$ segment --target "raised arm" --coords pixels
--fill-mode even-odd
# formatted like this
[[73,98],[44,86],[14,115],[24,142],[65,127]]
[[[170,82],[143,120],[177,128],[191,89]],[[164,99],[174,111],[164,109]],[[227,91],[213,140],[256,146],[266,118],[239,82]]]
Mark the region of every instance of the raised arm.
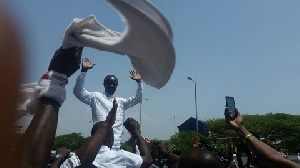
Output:
[[243,121],[242,117],[239,112],[237,108],[236,110],[237,114],[237,117],[233,119],[228,110],[228,108],[225,108],[225,116],[226,122],[230,125],[233,130],[235,130],[238,135],[243,139],[245,143],[251,147],[251,149],[255,151],[262,159],[266,161],[270,164],[275,168],[299,168],[300,166],[298,165],[294,162],[283,157],[275,150],[266,144],[259,140],[254,136],[242,125]]
[[106,118],[106,120],[105,121],[101,121],[95,124],[96,127],[98,127],[98,129],[96,132],[76,153],[82,165],[83,164],[91,163],[94,161],[97,154],[107,134],[108,130],[112,128],[113,124],[115,123],[116,117],[116,112],[118,105],[116,98],[115,98],[113,102],[113,107]]
[[141,76],[135,71],[133,70],[130,71],[131,77],[131,79],[136,81],[137,83],[137,89],[135,97],[131,97],[124,102],[124,110],[125,110],[137,104],[142,102],[142,95],[143,95],[142,91],[143,89]]
[[93,68],[95,64],[92,64],[90,59],[88,58],[84,58],[86,59],[82,59],[82,65],[81,74],[77,77],[75,85],[73,89],[73,92],[76,97],[81,101],[86,104],[90,105],[93,97],[93,93],[89,92],[84,88],[85,86],[85,77],[88,70]]
[[171,163],[173,165],[177,162],[178,162],[180,158],[181,157],[177,155],[172,153],[173,152],[168,151],[166,146],[165,141],[160,141],[159,145],[158,143],[158,148],[159,152],[167,158]]
[[50,63],[49,71],[43,75],[36,89],[38,95],[39,101],[38,109],[29,126],[27,129],[19,147],[16,151],[18,158],[17,167],[46,167],[48,161],[50,156],[50,153],[54,140],[57,126],[59,109],[64,101],[66,92],[65,91],[64,84],[66,84],[66,76],[69,77],[77,70],[80,68],[80,63],[82,51],[83,47],[73,47],[68,49],[64,49],[60,48],[56,52]]
[[141,135],[139,125],[137,121],[132,118],[128,118],[124,123],[125,128],[129,131],[134,138],[136,138],[137,142],[137,145],[140,151],[140,156],[142,157],[143,161],[141,168],[142,167],[149,167],[152,163],[153,162],[150,151],[147,146],[142,136]]
[[64,147],[62,148],[58,148],[56,152],[57,155],[56,156],[55,160],[50,167],[51,168],[56,168],[60,167],[60,166],[62,162],[65,158],[67,156],[70,154],[71,149],[68,149]]

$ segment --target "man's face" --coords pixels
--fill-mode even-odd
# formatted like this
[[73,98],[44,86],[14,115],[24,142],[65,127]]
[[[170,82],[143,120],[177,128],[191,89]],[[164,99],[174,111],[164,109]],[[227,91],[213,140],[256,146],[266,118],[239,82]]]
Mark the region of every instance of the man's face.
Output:
[[113,95],[116,90],[116,89],[118,85],[118,79],[114,76],[108,75],[110,76],[106,76],[106,78],[104,80],[104,84],[103,84],[105,88],[105,92],[110,95]]

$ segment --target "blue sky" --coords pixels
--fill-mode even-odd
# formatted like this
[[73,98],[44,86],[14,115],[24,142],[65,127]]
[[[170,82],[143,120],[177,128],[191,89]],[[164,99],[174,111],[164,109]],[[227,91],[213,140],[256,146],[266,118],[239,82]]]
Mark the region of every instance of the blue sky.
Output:
[[[187,80],[187,76],[191,76],[197,83],[197,93],[198,119],[205,120],[215,118],[222,118],[225,104],[225,95],[234,96],[236,104],[242,114],[265,114],[271,112],[299,115],[300,103],[299,78],[300,66],[300,13],[299,9],[300,1],[294,0],[283,1],[277,0],[251,1],[253,0],[232,1],[216,0],[174,0],[170,1],[152,0],[151,2],[164,14],[170,23],[174,34],[173,42],[176,53],[176,63],[174,71],[167,85],[159,90],[144,84],[144,98],[148,99],[142,103],[142,133],[149,138],[168,139],[178,129],[174,127],[174,115],[176,127],[187,119],[195,116],[194,91],[194,82]],[[18,28],[24,48],[24,76],[23,83],[36,82],[47,69],[50,61],[56,49],[60,47],[65,29],[71,22],[73,18],[84,18],[91,14],[95,15],[98,21],[108,28],[116,31],[123,32],[125,27],[116,10],[103,0],[96,1],[64,0],[41,1],[29,0],[12,0],[4,2]],[[119,79],[119,85],[115,96],[126,98],[135,94],[136,85],[129,77],[129,71],[132,66],[127,56],[85,48],[82,57],[88,57],[97,65],[89,71],[86,80],[86,89],[92,91],[103,91],[103,78],[108,74],[115,74]],[[86,136],[90,135],[91,123],[91,108],[76,99],[72,92],[79,70],[71,77],[67,86],[67,99],[60,111],[57,135],[75,132],[79,132]],[[126,111],[126,116],[135,118],[139,120],[139,105]],[[124,139],[128,138],[126,131]]]

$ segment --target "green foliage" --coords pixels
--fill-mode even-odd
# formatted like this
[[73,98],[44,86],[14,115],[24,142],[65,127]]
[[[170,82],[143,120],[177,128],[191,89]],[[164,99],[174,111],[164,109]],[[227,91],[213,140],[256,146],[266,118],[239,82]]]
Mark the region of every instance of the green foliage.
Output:
[[[175,151],[185,152],[187,150],[193,148],[193,142],[196,137],[197,137],[197,133],[194,131],[182,131],[178,133],[177,133],[170,138],[168,146],[170,150]],[[198,133],[198,138],[199,136],[201,140],[202,139],[207,140],[207,137],[202,135]]]
[[72,150],[73,151],[75,151],[81,148],[81,147],[90,137],[85,138],[80,134],[82,133],[70,133],[72,134],[68,134],[59,136],[56,137],[54,142],[53,149],[62,148],[60,147],[65,147]]
[[[261,137],[274,142],[277,140],[281,140],[281,143],[275,144],[276,149],[287,149],[290,151],[295,151],[296,147],[300,144],[300,116],[280,113],[269,113],[265,115],[243,115],[244,124],[246,128],[258,138]],[[201,139],[213,144],[220,149],[226,149],[228,143],[226,139],[230,136],[231,137],[236,137],[235,132],[226,125],[225,119],[212,119],[205,122],[207,129],[210,133],[210,136],[208,137],[198,134]],[[166,146],[167,146],[169,150],[183,152],[193,147],[192,145],[194,140],[196,136],[196,132],[192,131],[185,132],[183,131],[171,136],[170,140],[166,142]],[[73,152],[77,150],[89,139],[84,137],[79,133],[66,134],[68,135],[56,136],[53,148],[54,149],[61,147],[66,147],[72,149]],[[132,152],[133,150],[131,146],[125,142],[122,146],[123,149]],[[155,140],[151,140],[152,144],[159,141],[158,139],[153,139]],[[152,146],[149,144],[147,144],[150,150],[152,150]],[[239,139],[233,138],[237,141]]]
[[[266,139],[274,142],[281,139],[281,143],[275,144],[278,149],[282,148],[291,150],[295,150],[295,148],[300,142],[300,115],[293,115],[281,113],[269,113],[265,115],[243,115],[243,119],[245,127],[258,138],[266,138]],[[223,146],[225,138],[230,136],[233,137],[235,136],[235,132],[230,129],[226,124],[225,119],[214,119],[206,121],[206,125],[208,129],[211,133],[211,140],[219,149]]]
[[128,144],[128,141],[125,141],[125,142],[121,144],[121,148],[126,151],[130,152],[134,152],[133,151],[132,147]]

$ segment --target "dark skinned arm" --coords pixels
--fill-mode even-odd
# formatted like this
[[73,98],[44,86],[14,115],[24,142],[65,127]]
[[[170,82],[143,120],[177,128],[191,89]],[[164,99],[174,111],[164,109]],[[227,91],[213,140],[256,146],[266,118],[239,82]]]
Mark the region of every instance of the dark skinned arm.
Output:
[[62,148],[58,148],[57,150],[57,154],[61,155],[60,156],[60,157],[55,159],[55,160],[50,167],[51,168],[59,168],[62,162],[65,158],[67,156],[68,156],[71,150],[72,149],[68,149],[64,147]]
[[57,126],[58,118],[58,113],[60,105],[55,101],[49,98],[41,98],[41,102],[36,113],[27,129],[23,139],[21,145],[20,153],[22,157],[17,161],[20,163],[19,167],[45,167],[49,159],[51,153],[50,153],[53,143],[55,136]]
[[167,147],[166,149],[165,141],[160,141],[159,146],[158,144],[158,149],[161,154],[165,155],[165,156],[171,163],[173,165],[177,162],[178,162],[180,158],[181,157],[177,155],[170,152],[167,152]]
[[142,157],[143,161],[142,165],[140,166],[143,168],[149,167],[153,162],[150,151],[147,146],[140,132],[140,127],[137,121],[132,118],[128,118],[124,123],[124,125],[126,128],[137,141],[137,145],[140,151],[140,156]]
[[83,164],[87,163],[91,163],[94,161],[97,154],[100,149],[103,142],[106,137],[109,128],[110,130],[115,122],[116,116],[116,112],[118,105],[116,98],[115,98],[113,102],[113,107],[109,113],[105,121],[102,121],[95,124],[99,124],[99,128],[93,136],[76,152],[76,154],[78,157],[82,165]]
[[[250,146],[252,150],[254,150],[261,158],[265,160],[269,163],[273,165],[274,168],[299,168],[300,166],[300,165],[298,165],[294,162],[283,157],[275,150],[266,144],[259,140],[254,136],[250,136],[250,137],[246,139],[246,144]],[[243,139],[247,135],[251,133],[242,125],[243,121],[243,120],[238,110],[239,109],[236,109],[237,115],[237,117],[233,119],[230,115],[230,113],[226,107],[225,110],[225,115],[226,121],[232,129],[236,131],[239,136]]]
[[[57,127],[59,109],[61,105],[58,101],[53,98],[48,97],[42,94],[39,99],[39,103],[36,114],[34,116],[28,128],[27,129],[19,147],[16,149],[16,153],[19,154],[18,167],[28,167],[32,168],[37,167],[46,167],[50,156],[50,152],[54,141]],[[77,71],[80,67],[80,63],[83,47],[77,47],[79,46],[66,49],[62,49],[62,47],[56,51],[53,57],[50,62],[48,70],[63,74],[69,77]],[[52,80],[50,79],[43,79],[46,80]]]

